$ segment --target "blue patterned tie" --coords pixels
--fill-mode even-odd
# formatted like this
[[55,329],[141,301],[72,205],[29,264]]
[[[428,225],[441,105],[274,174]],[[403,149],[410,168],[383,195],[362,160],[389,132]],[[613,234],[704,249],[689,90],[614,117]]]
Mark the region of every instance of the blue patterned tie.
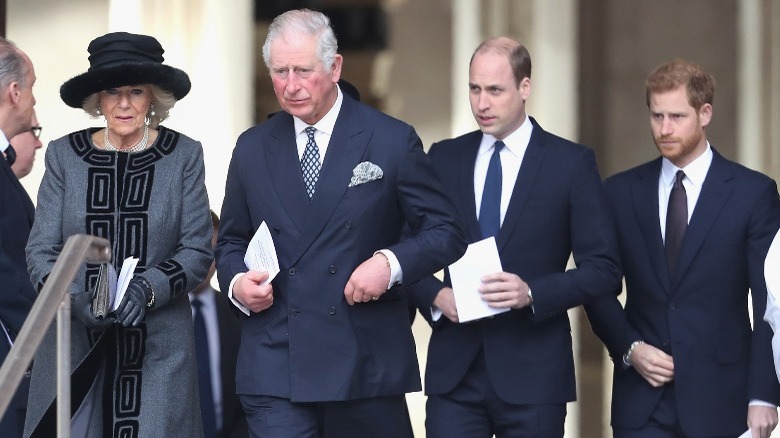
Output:
[[301,167],[306,190],[310,200],[313,196],[321,167],[319,149],[315,141],[314,134],[316,132],[316,128],[310,126],[305,129],[308,138],[301,162]]
[[494,142],[494,150],[489,162],[482,197],[479,215],[478,219],[483,238],[487,238],[498,234],[500,227],[500,210],[502,187],[502,170],[500,158],[500,150],[506,145],[501,141]]
[[194,298],[191,302],[194,312],[193,323],[194,321],[194,332],[200,402],[201,414],[204,434],[204,438],[211,438],[216,437],[216,417],[213,396],[212,382],[211,378],[210,357],[206,325],[204,317],[201,308],[203,304],[198,298]]

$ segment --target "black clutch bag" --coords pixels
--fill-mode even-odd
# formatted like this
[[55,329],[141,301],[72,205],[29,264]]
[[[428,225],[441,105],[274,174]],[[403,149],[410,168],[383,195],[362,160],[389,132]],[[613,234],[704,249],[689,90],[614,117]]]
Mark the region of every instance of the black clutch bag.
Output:
[[97,280],[95,285],[94,294],[92,300],[92,311],[94,316],[99,319],[103,318],[110,312],[110,308],[111,295],[109,281],[109,273],[110,267],[108,263],[102,263],[100,266]]

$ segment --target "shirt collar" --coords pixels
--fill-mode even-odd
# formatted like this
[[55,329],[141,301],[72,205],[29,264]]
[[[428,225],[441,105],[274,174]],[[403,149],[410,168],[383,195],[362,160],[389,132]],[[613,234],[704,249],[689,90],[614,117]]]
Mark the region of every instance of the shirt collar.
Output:
[[[506,149],[507,149],[517,156],[522,157],[529,143],[533,128],[533,126],[528,115],[526,115],[524,122],[514,131],[502,140],[504,142]],[[483,134],[483,135],[478,154],[492,153],[492,146],[498,140],[490,134]]]
[[334,104],[331,108],[325,115],[325,116],[313,125],[310,125],[297,117],[293,116],[296,136],[301,134],[308,126],[314,126],[319,131],[321,131],[329,135],[332,135],[335,125],[343,100],[343,95],[337,84],[337,98]]
[[[698,157],[682,169],[685,173],[686,177],[696,186],[701,187],[703,183],[713,158],[713,152],[708,141],[705,151]],[[666,158],[662,158],[662,179],[664,186],[671,187],[674,183],[675,175],[679,168]]]
[[5,152],[5,151],[10,143],[9,144],[9,140],[6,136],[2,130],[0,130],[0,152]]

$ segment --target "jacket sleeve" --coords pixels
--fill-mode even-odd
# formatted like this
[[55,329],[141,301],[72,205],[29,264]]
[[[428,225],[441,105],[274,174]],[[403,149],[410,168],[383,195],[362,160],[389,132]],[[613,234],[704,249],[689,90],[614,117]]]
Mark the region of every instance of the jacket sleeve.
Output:
[[764,273],[764,262],[772,241],[780,226],[780,204],[776,185],[773,180],[760,190],[761,196],[757,198],[751,220],[746,250],[752,301],[752,311],[754,322],[751,345],[748,384],[748,397],[752,400],[756,399],[775,404],[780,404],[780,387],[774,366],[772,346],[772,330],[768,323],[762,318],[766,311],[767,297],[766,283]]
[[603,184],[596,165],[595,156],[592,150],[583,148],[569,185],[570,232],[572,253],[576,268],[562,272],[558,272],[528,281],[534,297],[534,315],[537,320],[544,319],[603,296],[612,294],[620,288],[621,276],[616,235],[610,215]]

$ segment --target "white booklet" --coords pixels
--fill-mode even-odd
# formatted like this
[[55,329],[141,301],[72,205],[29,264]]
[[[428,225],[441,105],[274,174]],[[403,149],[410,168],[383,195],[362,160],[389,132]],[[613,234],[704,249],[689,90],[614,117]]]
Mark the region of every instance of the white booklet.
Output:
[[269,284],[280,271],[277,255],[272,237],[267,224],[263,221],[251,240],[248,246],[244,259],[245,264],[248,269],[258,271],[267,271],[270,277],[262,284]]
[[131,280],[139,259],[131,256],[127,258],[123,261],[119,275],[117,275],[116,270],[109,263],[109,275],[108,282],[110,289],[110,307],[111,311],[116,311],[121,303]]
[[479,289],[482,283],[481,276],[503,271],[494,236],[469,245],[463,257],[451,265],[449,269],[458,315],[459,322],[465,322],[490,316],[508,311],[510,308],[492,308],[482,299]]

